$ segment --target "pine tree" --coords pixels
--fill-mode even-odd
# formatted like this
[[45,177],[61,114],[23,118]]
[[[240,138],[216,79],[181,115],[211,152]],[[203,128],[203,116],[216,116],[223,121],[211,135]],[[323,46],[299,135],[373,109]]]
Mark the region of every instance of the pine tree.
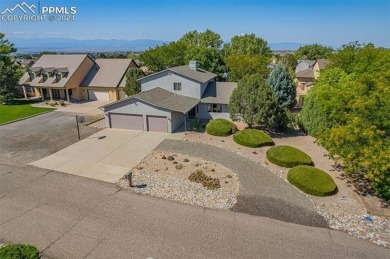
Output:
[[141,86],[139,81],[137,80],[140,78],[144,75],[141,69],[137,68],[130,68],[126,74],[126,84],[124,90],[127,96],[130,96],[139,93],[141,90]]
[[267,80],[268,84],[269,84],[276,95],[278,100],[279,106],[281,108],[285,108],[293,106],[295,103],[296,90],[295,85],[292,80],[288,72],[284,67],[280,65],[276,65],[269,76]]

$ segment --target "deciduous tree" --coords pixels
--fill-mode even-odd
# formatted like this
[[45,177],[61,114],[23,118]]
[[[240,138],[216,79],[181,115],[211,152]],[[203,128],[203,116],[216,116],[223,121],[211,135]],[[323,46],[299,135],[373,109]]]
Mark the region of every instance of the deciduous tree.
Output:
[[230,43],[225,44],[223,48],[223,52],[225,57],[232,55],[247,55],[254,56],[261,55],[265,56],[270,57],[272,53],[268,45],[267,41],[259,37],[254,34],[246,34],[244,35],[237,35],[232,37]]
[[227,66],[229,77],[229,81],[238,81],[246,75],[256,74],[260,74],[263,78],[267,77],[269,73],[269,69],[267,67],[269,60],[268,58],[262,55],[248,55],[234,54],[236,55],[231,55],[225,58],[226,68]]
[[331,47],[324,46],[319,44],[314,44],[310,45],[306,45],[298,48],[295,54],[298,60],[299,59],[306,59],[310,60],[325,59],[329,57],[333,50]]

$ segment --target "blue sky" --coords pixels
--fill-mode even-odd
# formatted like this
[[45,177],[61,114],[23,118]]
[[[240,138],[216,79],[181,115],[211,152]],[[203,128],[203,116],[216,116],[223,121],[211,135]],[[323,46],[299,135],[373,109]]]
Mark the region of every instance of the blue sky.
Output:
[[[145,39],[176,40],[187,31],[196,29],[202,31],[208,28],[219,33],[226,42],[234,35],[246,33],[254,33],[270,42],[287,42],[320,43],[336,46],[356,40],[363,42],[372,42],[376,45],[390,47],[390,0],[313,0],[309,1],[279,0],[256,1],[252,0],[223,1],[189,0],[166,0],[162,1],[152,0],[129,0],[125,1],[113,0],[102,1],[96,0],[40,0],[41,6],[73,6],[77,7],[76,21],[72,22],[6,22],[0,21],[0,31],[6,33],[7,37],[33,38],[40,37],[62,37],[78,39]],[[0,12],[8,7],[12,7],[24,1],[6,0],[0,0]],[[37,4],[39,0],[24,0],[28,4]]]

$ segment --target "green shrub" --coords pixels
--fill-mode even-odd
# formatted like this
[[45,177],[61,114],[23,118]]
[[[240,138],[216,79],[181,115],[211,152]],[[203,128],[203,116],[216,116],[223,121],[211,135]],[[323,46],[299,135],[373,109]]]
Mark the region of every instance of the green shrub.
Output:
[[330,175],[319,169],[315,168],[311,166],[303,165],[293,167],[293,168],[289,170],[287,178],[290,183],[305,193],[310,194],[316,196],[328,196],[333,194],[337,191],[337,187],[334,181]]
[[35,247],[31,245],[24,245],[18,244],[16,245],[7,245],[3,247],[0,248],[0,258],[5,259],[39,259],[40,257],[39,252],[36,247]]
[[206,126],[206,132],[211,135],[218,136],[226,136],[231,135],[235,125],[234,123],[230,121],[225,119],[220,118],[218,119],[214,119],[209,121],[209,122]]
[[196,172],[191,173],[191,174],[188,179],[193,182],[200,183],[207,189],[210,190],[214,190],[220,188],[220,182],[218,178],[213,178],[206,175],[204,173],[202,170],[196,170]]
[[289,168],[300,165],[313,165],[313,163],[310,156],[298,149],[290,146],[286,146],[280,145],[282,146],[276,146],[271,148],[266,152],[266,156],[269,161],[275,164],[280,166]]
[[253,148],[258,147],[272,145],[274,145],[274,143],[269,135],[264,132],[260,130],[254,129],[244,129],[244,130],[236,132],[233,136],[233,140],[237,143],[244,146]]

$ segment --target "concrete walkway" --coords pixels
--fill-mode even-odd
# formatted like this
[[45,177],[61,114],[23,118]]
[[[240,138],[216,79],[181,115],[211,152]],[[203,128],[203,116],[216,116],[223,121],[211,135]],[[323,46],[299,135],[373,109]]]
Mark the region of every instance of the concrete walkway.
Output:
[[215,146],[185,141],[175,140],[164,140],[156,149],[164,151],[175,152],[210,160],[220,164],[230,169],[237,174],[240,182],[240,190],[236,204],[233,208],[234,211],[243,212],[248,214],[268,217],[288,222],[311,226],[327,227],[327,223],[316,211],[313,205],[308,198],[294,187],[255,162],[235,153]]
[[[57,111],[68,112],[80,114],[87,114],[85,113],[92,114],[103,114],[103,111],[99,109],[99,107],[109,103],[111,103],[107,101],[81,101],[77,102],[73,102],[69,105],[64,107],[60,106],[56,106],[53,108],[57,108]],[[39,107],[50,107],[43,102],[42,103],[38,103],[32,104],[32,106]]]
[[167,258],[272,258],[388,258],[389,250],[350,236],[344,233],[323,228],[310,227],[228,211],[210,210],[120,190],[116,185],[75,176],[32,167],[20,167],[0,165],[0,243],[27,243],[36,245],[46,258],[132,258],[136,259],[149,257],[162,259]]
[[[167,133],[135,131],[118,129],[105,129],[97,133],[68,147],[40,160],[36,161],[30,164],[37,167],[54,170],[108,182],[113,183],[117,182],[122,176],[135,166],[159,144],[163,140],[167,137]],[[99,139],[102,135],[105,138]]]

